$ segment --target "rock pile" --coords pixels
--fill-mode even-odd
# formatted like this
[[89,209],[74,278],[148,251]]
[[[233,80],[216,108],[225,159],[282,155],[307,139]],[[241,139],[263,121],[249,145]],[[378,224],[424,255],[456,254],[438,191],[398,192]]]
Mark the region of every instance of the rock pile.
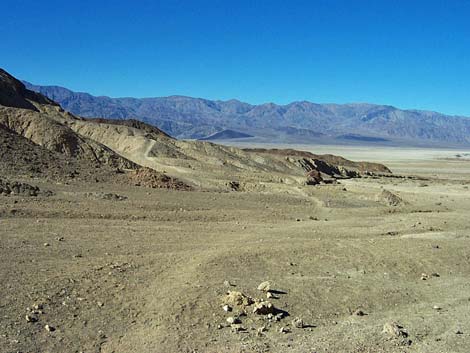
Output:
[[95,192],[91,192],[85,194],[86,197],[100,199],[112,201],[121,201],[129,199],[127,197],[127,196],[120,195],[112,193]]
[[35,197],[39,195],[49,196],[53,195],[51,191],[43,192],[37,187],[29,184],[18,182],[11,182],[1,179],[0,180],[0,195],[15,195]]
[[189,191],[192,190],[192,187],[177,179],[170,177],[163,173],[158,172],[152,169],[143,167],[132,171],[128,176],[130,182],[134,185],[138,186],[142,186],[152,188],[158,188]]
[[[255,298],[236,290],[231,290],[226,293],[222,299],[222,308],[225,313],[230,313],[230,316],[226,317],[226,323],[217,325],[218,329],[229,327],[235,332],[247,331],[246,325],[252,324],[257,321],[262,321],[262,326],[250,328],[255,331],[258,336],[264,335],[264,332],[268,331],[274,325],[290,315],[287,312],[278,308],[269,300],[261,298]],[[272,293],[281,293],[272,289],[271,283],[267,281],[260,283],[257,289],[269,298],[277,299]],[[292,321],[291,329],[299,329],[307,327],[301,318],[297,317]],[[277,327],[276,330],[282,333],[291,333],[290,324],[288,323],[281,328]]]

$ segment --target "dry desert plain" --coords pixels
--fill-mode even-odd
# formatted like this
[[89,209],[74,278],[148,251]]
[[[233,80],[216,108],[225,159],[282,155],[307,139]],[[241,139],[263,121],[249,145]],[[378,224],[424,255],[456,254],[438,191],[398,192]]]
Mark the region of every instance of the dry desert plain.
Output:
[[[38,179],[28,182],[55,193],[52,197],[0,196],[0,352],[164,353],[181,352],[332,352],[426,352],[470,352],[470,200],[468,187],[470,180],[470,161],[455,156],[463,151],[445,150],[324,146],[297,146],[319,153],[333,153],[352,159],[384,162],[397,175],[413,175],[419,178],[376,177],[342,180],[336,185],[301,186],[283,185],[261,191],[237,192],[160,190],[102,183],[71,182],[67,185]],[[384,188],[401,199],[393,205],[380,198]],[[261,307],[260,302],[251,305],[252,299],[270,300],[274,308]],[[269,293],[256,289],[264,281],[269,281]],[[270,311],[266,316],[254,313],[257,309]],[[122,199],[109,197],[105,194],[122,195]]]

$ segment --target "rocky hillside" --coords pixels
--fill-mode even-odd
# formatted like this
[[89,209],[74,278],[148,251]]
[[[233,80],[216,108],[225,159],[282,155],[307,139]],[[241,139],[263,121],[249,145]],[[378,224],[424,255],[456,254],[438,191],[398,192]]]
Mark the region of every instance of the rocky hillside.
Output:
[[189,190],[195,188],[233,190],[273,190],[291,185],[317,184],[323,182],[332,182],[340,178],[358,177],[369,172],[391,173],[385,166],[371,164],[366,168],[361,168],[362,164],[331,156],[319,156],[292,150],[246,150],[218,145],[204,141],[182,141],[174,138],[157,128],[137,120],[91,119],[79,117],[64,111],[57,103],[39,94],[30,91],[21,83],[4,71],[0,77],[2,89],[0,111],[0,145],[3,151],[0,162],[4,174],[34,176],[40,174],[53,178],[64,177],[92,179],[101,174],[106,175],[112,180],[122,179],[135,185]]
[[[8,177],[33,178],[40,177],[60,181],[80,180],[85,181],[101,181],[131,184],[144,184],[152,187],[189,188],[176,180],[154,170],[150,172],[101,143],[78,134],[69,127],[70,122],[80,119],[64,111],[58,104],[42,95],[26,89],[22,83],[3,70],[0,70],[0,151],[0,176]],[[139,126],[140,122],[130,121],[126,124]],[[158,129],[150,128],[147,133],[158,133]]]
[[270,104],[252,105],[235,100],[223,101],[213,101],[204,99],[178,96],[139,99],[133,98],[120,98],[96,97],[86,93],[77,93],[61,87],[51,86],[38,86],[26,83],[28,87],[60,103],[65,109],[82,116],[118,119],[135,118],[158,127],[173,136],[181,138],[202,138],[229,129],[256,136],[257,141],[269,140],[271,142],[330,142],[374,144],[437,145],[470,145],[470,118],[451,116],[433,112],[412,110],[402,110],[391,106],[367,104],[317,104],[305,101],[282,105]]

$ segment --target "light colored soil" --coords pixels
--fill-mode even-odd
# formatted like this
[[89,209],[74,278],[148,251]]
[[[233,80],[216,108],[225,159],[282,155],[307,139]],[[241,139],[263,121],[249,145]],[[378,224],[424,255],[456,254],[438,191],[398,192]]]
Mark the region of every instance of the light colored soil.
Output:
[[[131,353],[214,352],[419,352],[424,353],[467,352],[470,345],[470,228],[468,217],[470,168],[468,162],[437,160],[417,155],[418,162],[396,158],[390,165],[393,171],[426,176],[429,180],[379,178],[345,180],[339,185],[306,186],[280,185],[260,191],[226,193],[172,191],[99,183],[62,185],[35,179],[20,180],[54,192],[50,197],[0,196],[0,352],[127,352]],[[267,279],[279,293],[270,302],[290,315],[274,323],[247,310],[248,315],[240,318],[245,331],[234,333],[225,319],[237,313],[222,310],[223,297],[227,290],[236,290],[257,298],[267,298],[256,287]],[[391,337],[381,331],[386,322],[397,322],[409,333],[406,339]],[[404,200],[398,207],[388,206],[377,198],[384,188]],[[89,197],[90,193],[114,193],[128,197],[120,201]],[[302,318],[307,328],[294,328],[291,322],[296,317]],[[43,313],[31,314],[34,304],[41,304]],[[37,316],[38,322],[27,322],[25,315]],[[267,330],[258,337],[257,329],[265,325]],[[368,315],[350,315],[358,308]],[[56,328],[52,333],[44,329],[46,324]],[[281,327],[289,328],[290,333],[279,333]],[[226,287],[223,281],[230,281],[234,286]],[[359,159],[368,160],[365,152]],[[422,281],[422,273],[430,277]]]

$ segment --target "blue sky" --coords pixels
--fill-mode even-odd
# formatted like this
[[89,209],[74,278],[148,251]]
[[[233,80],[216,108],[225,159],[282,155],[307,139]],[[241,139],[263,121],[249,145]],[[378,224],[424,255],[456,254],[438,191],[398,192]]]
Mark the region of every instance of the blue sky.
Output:
[[2,6],[0,66],[19,78],[40,84],[54,84],[98,95],[147,97],[151,96],[184,95],[214,99],[234,98],[252,103],[274,102],[282,104],[303,99],[323,103],[369,102],[394,105],[403,108],[427,109],[452,114],[470,115],[470,0],[394,0],[384,1],[379,0],[243,1],[176,1],[126,1],[86,0],[74,1],[0,0]]

